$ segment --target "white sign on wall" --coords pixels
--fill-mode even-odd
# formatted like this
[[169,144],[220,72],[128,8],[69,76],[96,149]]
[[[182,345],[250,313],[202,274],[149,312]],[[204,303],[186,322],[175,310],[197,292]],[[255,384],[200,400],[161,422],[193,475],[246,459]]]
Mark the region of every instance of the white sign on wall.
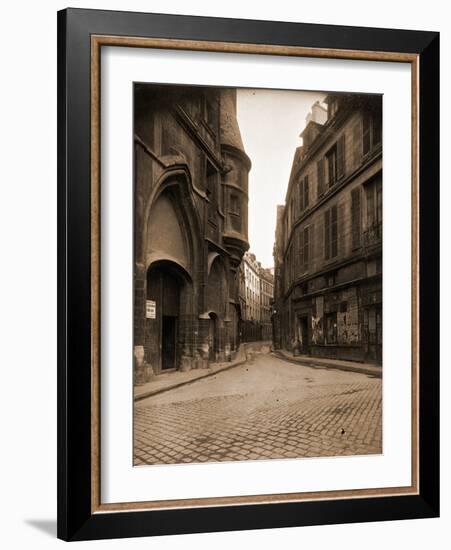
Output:
[[146,300],[146,318],[151,319],[155,319],[156,317],[156,302],[153,300]]

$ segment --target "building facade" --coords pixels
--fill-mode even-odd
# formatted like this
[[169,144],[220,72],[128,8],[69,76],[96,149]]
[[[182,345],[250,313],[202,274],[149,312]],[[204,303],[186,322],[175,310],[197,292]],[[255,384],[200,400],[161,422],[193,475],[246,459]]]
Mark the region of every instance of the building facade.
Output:
[[246,252],[243,257],[240,267],[240,275],[239,296],[241,311],[241,337],[243,341],[272,340],[272,326],[271,322],[272,304],[274,293],[273,275],[270,269],[263,267],[254,254]]
[[142,382],[163,371],[205,367],[210,362],[230,360],[238,348],[240,311],[238,296],[239,268],[243,254],[248,248],[248,174],[251,164],[244,150],[236,117],[236,90],[193,87],[171,87],[135,84],[134,100],[135,209],[134,238],[134,336],[135,382]]
[[382,358],[382,100],[379,95],[329,94],[325,100],[327,110],[317,102],[313,107],[302,133],[303,145],[296,150],[284,205],[279,207],[274,249],[275,273],[275,295],[273,321],[274,347],[291,350],[295,354],[364,361],[381,362]]

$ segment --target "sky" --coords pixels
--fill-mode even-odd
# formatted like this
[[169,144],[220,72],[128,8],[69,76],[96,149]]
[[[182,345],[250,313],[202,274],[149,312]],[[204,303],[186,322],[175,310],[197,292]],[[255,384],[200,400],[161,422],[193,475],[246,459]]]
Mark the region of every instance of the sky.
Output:
[[325,94],[316,92],[305,92],[281,90],[247,89],[237,89],[237,115],[245,150],[253,163],[249,176],[249,233],[250,251],[254,253],[264,267],[273,267],[273,248],[276,219],[276,206],[284,203],[291,168],[296,148],[303,143],[299,135],[305,127],[305,119],[315,101],[324,99]]

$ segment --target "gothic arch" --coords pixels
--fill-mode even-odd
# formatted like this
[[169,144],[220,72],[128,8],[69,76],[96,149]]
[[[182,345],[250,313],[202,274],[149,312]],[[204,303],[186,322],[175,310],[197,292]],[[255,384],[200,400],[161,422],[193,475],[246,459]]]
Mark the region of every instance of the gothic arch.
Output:
[[[147,269],[150,263],[158,259],[163,259],[165,249],[149,251],[148,240],[154,238],[149,231],[155,209],[161,206],[163,202],[169,203],[178,224],[172,228],[176,235],[183,243],[183,247],[186,253],[186,258],[180,262],[176,254],[170,254],[175,251],[168,249],[167,259],[180,264],[191,276],[195,273],[200,260],[198,250],[195,245],[201,238],[200,220],[195,206],[191,182],[191,176],[187,167],[176,166],[166,169],[156,183],[145,207],[143,228],[141,237],[143,243],[142,250],[144,263]],[[169,209],[166,203],[165,208]],[[182,252],[179,247],[178,252]]]

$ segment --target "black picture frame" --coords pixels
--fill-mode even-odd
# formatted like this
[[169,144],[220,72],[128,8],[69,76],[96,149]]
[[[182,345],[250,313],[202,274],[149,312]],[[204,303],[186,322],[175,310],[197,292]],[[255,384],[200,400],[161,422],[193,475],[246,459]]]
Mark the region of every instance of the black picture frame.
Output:
[[[185,16],[78,9],[69,9],[58,12],[58,537],[65,540],[80,540],[283,527],[309,525],[437,517],[439,513],[439,33],[431,32]],[[91,35],[105,35],[289,46],[338,50],[357,50],[417,54],[419,62],[418,98],[419,104],[419,348],[419,494],[413,495],[276,503],[93,513],[91,505],[92,448],[91,433],[91,192]]]

